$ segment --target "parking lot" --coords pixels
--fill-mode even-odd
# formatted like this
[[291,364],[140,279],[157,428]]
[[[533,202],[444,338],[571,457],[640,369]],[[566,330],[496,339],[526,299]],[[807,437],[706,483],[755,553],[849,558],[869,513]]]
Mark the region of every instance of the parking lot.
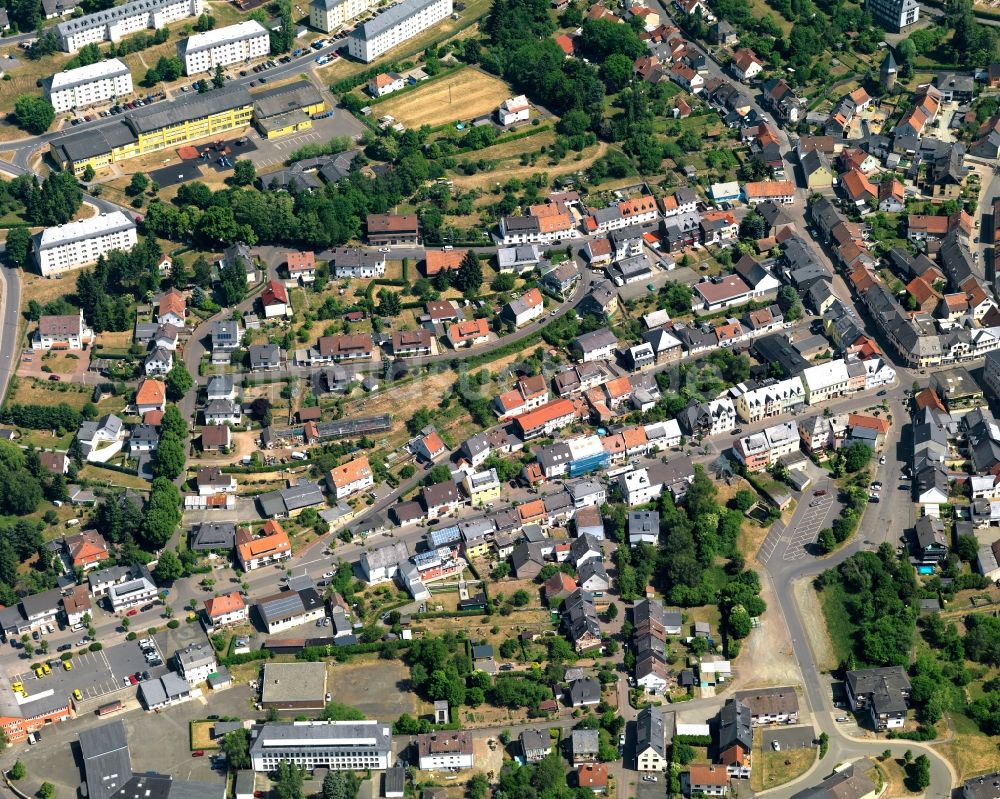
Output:
[[335,138],[344,137],[356,140],[365,130],[362,124],[348,112],[337,107],[331,117],[314,121],[311,128],[300,133],[270,141],[261,137],[256,131],[247,134],[256,147],[255,151],[249,153],[245,156],[253,162],[259,172],[274,168],[284,164],[291,153],[307,144],[326,143]]
[[767,750],[773,749],[774,741],[778,742],[781,751],[810,748],[814,745],[815,731],[811,726],[804,725],[796,726],[777,726],[765,728],[762,732],[763,747]]
[[147,671],[154,677],[162,675],[167,669],[160,644],[156,641],[156,648],[160,652],[162,664],[154,669],[150,667],[140,649],[137,641],[126,641],[96,652],[74,653],[71,670],[67,671],[61,663],[57,654],[49,654],[50,673],[38,679],[30,668],[30,662],[42,662],[40,655],[30,661],[20,660],[17,665],[23,670],[10,675],[10,683],[22,682],[29,696],[44,691],[52,691],[60,695],[72,696],[74,689],[79,690],[84,701],[108,697],[131,685],[126,685],[126,678],[130,675]]

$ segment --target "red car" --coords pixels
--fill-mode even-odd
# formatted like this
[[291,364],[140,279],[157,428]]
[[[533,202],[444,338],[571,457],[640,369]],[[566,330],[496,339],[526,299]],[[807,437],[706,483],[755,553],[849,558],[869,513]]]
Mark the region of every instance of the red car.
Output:
[[193,751],[191,757],[196,758],[204,757],[205,753],[203,750],[197,750]]
[[135,675],[129,675],[128,680],[129,680],[129,684],[133,686],[137,684],[138,680],[136,679]]
[[826,495],[827,491],[825,489],[822,489],[814,491],[814,496],[822,496]]
[[133,608],[128,611],[126,615],[130,617],[136,616],[138,614],[138,610],[134,608]]

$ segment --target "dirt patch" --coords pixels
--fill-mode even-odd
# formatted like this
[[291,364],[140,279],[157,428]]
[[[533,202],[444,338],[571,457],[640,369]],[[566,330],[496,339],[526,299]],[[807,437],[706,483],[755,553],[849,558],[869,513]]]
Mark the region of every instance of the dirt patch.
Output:
[[366,657],[347,664],[333,663],[328,664],[328,682],[333,701],[351,706],[361,711],[367,718],[394,719],[404,713],[413,715],[430,711],[430,706],[425,707],[409,689],[409,671],[402,662],[394,660],[377,660]]
[[743,643],[736,663],[733,687],[738,689],[779,685],[801,685],[803,680],[794,655],[787,628],[779,611],[778,602],[769,579],[765,577],[762,581],[761,597],[767,604],[768,610],[761,618],[760,626],[752,630],[750,636]]
[[837,667],[837,662],[830,639],[824,624],[818,622],[825,618],[818,596],[812,585],[811,580],[803,579],[793,583],[796,601],[803,618],[811,619],[818,623],[805,625],[806,632],[812,649],[817,667],[823,670],[831,670]]
[[251,454],[258,449],[257,443],[260,434],[256,431],[244,431],[231,434],[232,448],[231,453],[227,455],[215,455],[199,458],[199,465],[235,464],[244,457]]

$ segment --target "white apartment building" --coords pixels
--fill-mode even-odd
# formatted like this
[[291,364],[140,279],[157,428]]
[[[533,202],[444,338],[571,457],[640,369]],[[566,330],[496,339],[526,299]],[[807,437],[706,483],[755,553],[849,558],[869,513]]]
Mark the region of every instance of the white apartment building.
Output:
[[447,730],[418,735],[417,741],[419,770],[455,770],[472,768],[474,764],[473,744],[471,732]]
[[371,62],[393,48],[407,41],[433,25],[449,17],[453,12],[453,0],[403,0],[355,29],[348,38],[348,51],[351,56],[367,63]]
[[623,498],[628,506],[633,506],[645,504],[655,501],[662,492],[662,483],[652,483],[648,470],[644,468],[638,468],[618,476],[618,483]]
[[749,390],[738,396],[735,401],[735,408],[741,420],[745,422],[754,422],[781,414],[805,403],[805,390],[800,377],[796,376],[773,384]]
[[34,237],[33,250],[42,276],[50,277],[64,273],[72,269],[95,263],[99,257],[113,250],[130,250],[137,242],[136,224],[122,212],[117,211],[46,229]]
[[801,375],[805,387],[808,404],[815,404],[847,394],[849,378],[846,362],[842,359],[836,359],[826,363],[806,368]]
[[258,728],[250,747],[253,771],[271,772],[276,770],[280,761],[285,760],[297,766],[310,770],[321,767],[336,770],[364,771],[368,769],[385,771],[391,764],[391,726],[374,720],[359,721],[307,721],[287,723],[273,722],[266,723]]
[[199,16],[202,12],[202,0],[135,0],[131,2],[60,23],[55,28],[63,51],[74,53],[87,44],[108,41],[117,42],[126,36],[147,29],[159,29],[169,24],[186,18]]
[[363,14],[377,4],[374,0],[310,0],[310,23],[312,27],[327,33],[331,32]]
[[269,33],[261,24],[253,20],[248,20],[236,24],[194,35],[182,42],[178,43],[178,53],[185,65],[185,74],[189,76],[205,72],[211,72],[218,66],[225,66],[268,55],[270,51]]
[[131,94],[133,90],[132,76],[126,64],[117,58],[57,73],[52,78],[47,88],[47,95],[57,113],[78,109]]

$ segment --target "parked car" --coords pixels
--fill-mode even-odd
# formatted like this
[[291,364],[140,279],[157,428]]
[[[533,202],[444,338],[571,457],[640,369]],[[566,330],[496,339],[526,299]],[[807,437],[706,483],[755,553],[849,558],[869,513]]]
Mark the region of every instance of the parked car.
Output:
[[192,758],[199,758],[204,757],[205,753],[203,750],[196,750],[192,752]]

